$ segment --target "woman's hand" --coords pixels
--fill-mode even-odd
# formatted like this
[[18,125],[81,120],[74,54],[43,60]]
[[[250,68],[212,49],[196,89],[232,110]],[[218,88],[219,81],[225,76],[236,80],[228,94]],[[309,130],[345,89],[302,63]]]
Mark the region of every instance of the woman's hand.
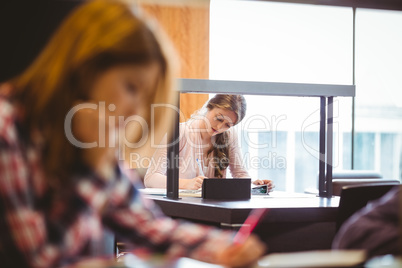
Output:
[[243,244],[233,244],[228,247],[223,249],[221,252],[217,253],[217,263],[225,266],[232,267],[242,267],[250,265],[258,260],[266,251],[266,247],[256,235],[251,234]]
[[253,181],[253,184],[258,185],[267,185],[268,191],[270,192],[274,190],[272,189],[276,187],[275,186],[271,180],[257,180]]
[[180,179],[179,182],[179,187],[180,189],[197,190],[201,188],[202,186],[203,180],[207,177],[203,176],[198,176],[192,179]]

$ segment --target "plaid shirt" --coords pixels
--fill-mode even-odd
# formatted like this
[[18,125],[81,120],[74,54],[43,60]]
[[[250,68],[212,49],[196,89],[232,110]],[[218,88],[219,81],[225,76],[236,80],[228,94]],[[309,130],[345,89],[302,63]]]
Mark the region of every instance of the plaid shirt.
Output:
[[211,261],[211,256],[231,240],[231,234],[210,227],[173,220],[161,214],[152,201],[143,198],[124,173],[117,166],[113,180],[105,181],[90,170],[73,178],[73,187],[68,197],[50,202],[49,192],[40,163],[40,150],[32,146],[24,147],[20,141],[15,118],[16,108],[5,99],[0,97],[0,267],[56,267],[76,261],[78,256],[83,256],[87,245],[100,237],[104,228],[111,230],[119,241],[126,241],[154,251],[162,251],[171,257],[187,256],[204,261]]

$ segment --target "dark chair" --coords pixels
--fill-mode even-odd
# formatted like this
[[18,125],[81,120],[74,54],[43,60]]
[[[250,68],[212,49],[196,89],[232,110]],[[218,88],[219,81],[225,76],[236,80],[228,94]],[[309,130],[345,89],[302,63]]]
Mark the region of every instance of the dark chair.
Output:
[[381,174],[375,171],[371,170],[338,170],[333,172],[332,180],[333,190],[333,195],[340,196],[343,187],[348,186],[357,185],[361,186],[366,185],[384,185],[386,184],[391,185],[395,185],[400,184],[399,180],[393,179],[389,179],[383,178]]
[[378,199],[388,192],[395,185],[383,184],[385,185],[373,184],[367,184],[363,186],[359,185],[345,186],[342,188],[339,205],[336,226],[336,231],[338,231],[343,223],[353,214],[362,208],[366,206],[368,202],[374,200]]

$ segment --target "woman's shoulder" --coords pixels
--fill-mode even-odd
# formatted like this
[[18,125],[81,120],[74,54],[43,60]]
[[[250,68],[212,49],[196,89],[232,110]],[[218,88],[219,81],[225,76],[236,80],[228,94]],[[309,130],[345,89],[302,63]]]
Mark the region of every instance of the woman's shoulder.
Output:
[[199,141],[200,137],[199,138],[200,133],[196,123],[191,120],[179,124],[180,132],[180,151],[184,150],[186,149],[188,144],[197,144],[201,141]]
[[198,124],[196,121],[192,120],[188,120],[188,121],[180,123],[179,125],[180,133],[181,135],[186,134],[184,135],[188,138],[193,136],[199,134],[199,129]]
[[232,127],[233,128],[230,128],[227,132],[228,138],[230,142],[237,141],[238,137],[237,130]]

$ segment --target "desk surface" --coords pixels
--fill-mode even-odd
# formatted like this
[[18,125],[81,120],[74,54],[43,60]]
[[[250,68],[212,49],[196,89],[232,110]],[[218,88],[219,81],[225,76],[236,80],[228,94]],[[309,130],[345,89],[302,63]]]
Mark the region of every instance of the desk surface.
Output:
[[237,229],[245,220],[252,209],[257,208],[269,208],[268,212],[260,222],[254,231],[259,235],[262,241],[266,242],[269,246],[270,252],[287,252],[326,249],[330,249],[333,238],[335,234],[335,225],[339,202],[339,197],[327,198],[318,197],[314,195],[285,193],[285,192],[274,191],[268,196],[253,196],[250,200],[244,201],[215,201],[205,200],[198,197],[184,197],[178,200],[173,200],[167,199],[162,196],[149,195],[145,196],[155,201],[160,207],[165,214],[171,217],[212,225],[222,228],[229,229]]
[[193,197],[184,197],[178,200],[171,200],[161,196],[147,195],[147,198],[153,199],[161,208],[164,213],[169,216],[193,220],[207,221],[212,223],[239,224],[243,223],[251,210],[255,208],[269,208],[269,211],[262,221],[267,222],[327,222],[335,221],[339,202],[339,197],[328,198],[318,197],[314,195],[285,193],[283,192],[274,192],[267,196],[253,196],[250,200],[242,201],[214,201]]

